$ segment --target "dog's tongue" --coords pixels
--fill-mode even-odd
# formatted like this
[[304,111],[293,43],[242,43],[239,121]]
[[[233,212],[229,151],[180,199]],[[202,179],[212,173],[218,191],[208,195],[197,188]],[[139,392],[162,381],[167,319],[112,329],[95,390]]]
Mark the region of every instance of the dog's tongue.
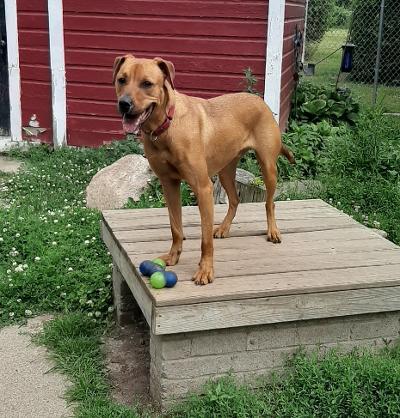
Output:
[[125,132],[125,133],[134,134],[138,134],[140,130],[141,126],[141,125],[145,120],[148,113],[148,111],[145,111],[138,115],[132,116],[130,116],[124,115],[123,120],[123,128]]
[[126,134],[136,134],[139,132],[140,126],[140,116],[132,118],[133,117],[128,117],[124,114],[122,122],[123,126],[123,129]]

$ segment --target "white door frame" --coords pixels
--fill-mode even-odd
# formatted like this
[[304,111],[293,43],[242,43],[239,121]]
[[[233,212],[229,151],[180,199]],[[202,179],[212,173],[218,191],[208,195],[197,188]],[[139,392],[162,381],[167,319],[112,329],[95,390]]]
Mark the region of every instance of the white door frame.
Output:
[[268,17],[268,30],[267,37],[266,60],[265,77],[264,96],[264,100],[269,106],[274,115],[275,118],[279,124],[280,108],[281,86],[282,66],[283,44],[285,9],[285,0],[269,0]]
[[54,147],[61,147],[67,145],[67,136],[66,127],[67,123],[66,106],[67,106],[66,93],[65,59],[64,44],[63,13],[63,4],[62,0],[48,0],[49,41],[50,47],[50,60],[51,74],[52,96],[53,141]]
[[5,0],[5,15],[7,39],[8,77],[9,75],[9,92],[10,114],[10,137],[0,137],[0,150],[8,148],[9,146],[22,141],[22,128],[21,105],[20,71],[19,60],[19,50],[16,0]]

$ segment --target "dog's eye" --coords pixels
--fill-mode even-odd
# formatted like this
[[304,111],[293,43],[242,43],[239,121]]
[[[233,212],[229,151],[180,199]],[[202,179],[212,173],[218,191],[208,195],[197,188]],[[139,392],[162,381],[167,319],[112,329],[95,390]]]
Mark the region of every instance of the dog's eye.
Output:
[[125,77],[121,77],[118,79],[118,83],[121,85],[122,85],[126,83],[126,79]]
[[152,87],[153,85],[153,83],[147,80],[146,80],[141,83],[141,87],[147,89]]

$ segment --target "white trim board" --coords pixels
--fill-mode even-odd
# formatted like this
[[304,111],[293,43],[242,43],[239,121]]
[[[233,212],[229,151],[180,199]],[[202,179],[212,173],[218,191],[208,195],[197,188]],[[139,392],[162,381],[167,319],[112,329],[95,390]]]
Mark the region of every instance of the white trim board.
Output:
[[6,22],[7,44],[8,69],[9,83],[10,120],[10,137],[3,138],[3,142],[22,141],[21,99],[20,75],[19,58],[18,25],[17,24],[17,9],[16,0],[5,0],[5,18]]
[[53,141],[54,147],[60,147],[67,144],[66,127],[66,88],[65,65],[64,42],[63,15],[63,7],[62,0],[48,0],[49,39],[50,43],[50,60],[51,72],[52,94],[52,108],[53,130]]
[[269,0],[268,19],[268,29],[267,38],[266,61],[264,95],[264,100],[269,106],[274,115],[275,118],[279,124],[280,108],[281,84],[283,44],[285,10],[285,0]]

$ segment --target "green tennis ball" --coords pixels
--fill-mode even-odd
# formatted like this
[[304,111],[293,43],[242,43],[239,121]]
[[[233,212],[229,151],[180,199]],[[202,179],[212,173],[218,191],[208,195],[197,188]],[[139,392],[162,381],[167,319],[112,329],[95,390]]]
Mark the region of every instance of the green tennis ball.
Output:
[[157,265],[164,269],[166,268],[166,264],[165,261],[159,258],[155,258],[157,259],[153,259],[152,262]]
[[165,287],[166,283],[166,279],[163,272],[156,272],[152,274],[150,278],[150,283],[153,288],[160,289]]

